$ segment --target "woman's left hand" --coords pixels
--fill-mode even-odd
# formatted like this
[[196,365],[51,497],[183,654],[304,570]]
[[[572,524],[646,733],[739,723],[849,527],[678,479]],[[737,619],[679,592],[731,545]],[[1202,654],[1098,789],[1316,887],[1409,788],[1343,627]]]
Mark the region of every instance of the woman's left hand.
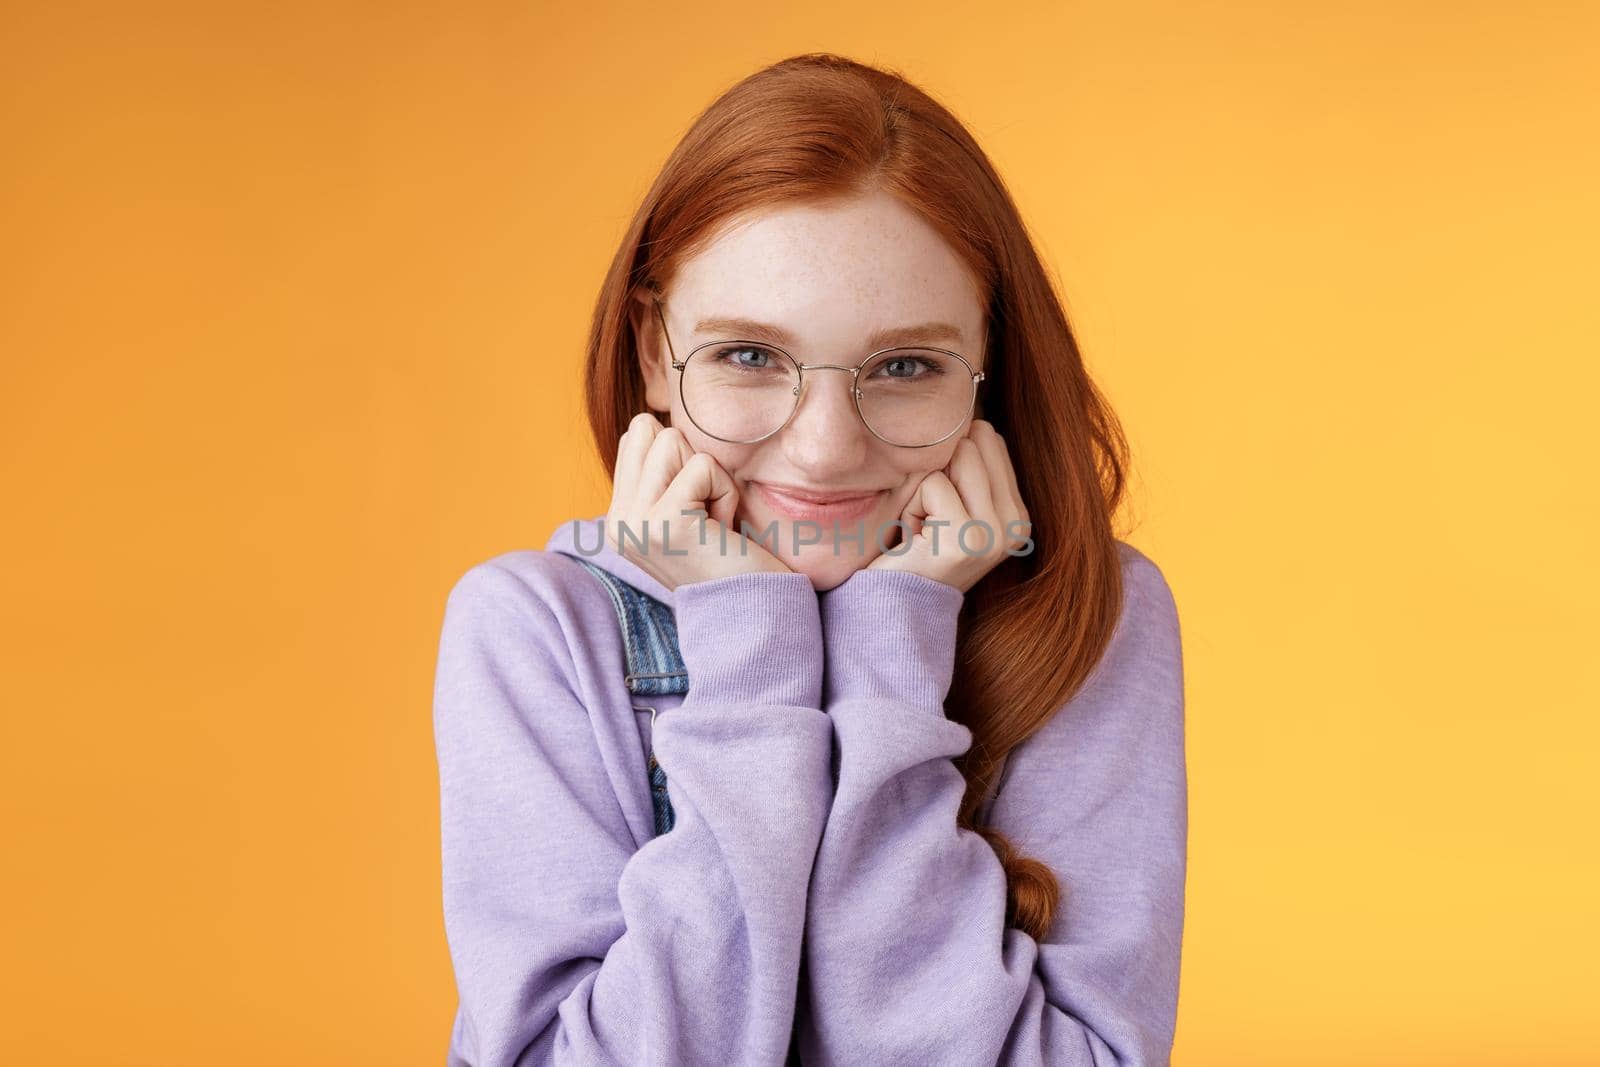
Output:
[[948,466],[925,476],[903,510],[901,520],[904,524],[902,542],[869,563],[868,569],[911,571],[966,592],[1013,551],[1031,547],[1031,523],[1019,493],[1013,465],[1004,441],[988,420],[974,419],[957,445]]

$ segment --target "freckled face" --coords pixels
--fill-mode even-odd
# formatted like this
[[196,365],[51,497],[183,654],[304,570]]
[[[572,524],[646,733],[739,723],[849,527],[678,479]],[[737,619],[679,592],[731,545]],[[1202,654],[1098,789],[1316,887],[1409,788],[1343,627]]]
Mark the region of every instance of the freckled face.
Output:
[[[891,195],[880,191],[840,203],[784,205],[730,220],[706,248],[682,264],[663,295],[661,310],[678,358],[707,341],[730,339],[722,332],[697,330],[698,323],[711,318],[744,318],[781,327],[796,339],[785,347],[799,362],[856,365],[875,349],[866,339],[881,329],[940,322],[958,328],[958,337],[924,342],[961,353],[977,369],[983,369],[985,322],[976,284],[963,263],[927,223]],[[650,409],[666,413],[696,451],[709,452],[732,477],[741,495],[736,521],[764,533],[774,523],[778,542],[764,541],[791,569],[809,576],[817,590],[831,589],[882,552],[878,540],[892,547],[899,533],[893,526],[924,475],[947,466],[972,416],[944,442],[924,448],[898,448],[875,437],[856,414],[849,373],[824,369],[806,371],[799,407],[782,430],[755,444],[732,444],[705,435],[685,415],[671,356],[653,307],[643,300],[633,311]],[[821,541],[795,548],[797,523],[801,540],[816,536],[816,528],[796,518],[798,505],[769,495],[765,485],[786,485],[833,493],[878,494],[837,523],[843,532],[865,531],[865,545],[831,535],[835,519],[820,513]]]

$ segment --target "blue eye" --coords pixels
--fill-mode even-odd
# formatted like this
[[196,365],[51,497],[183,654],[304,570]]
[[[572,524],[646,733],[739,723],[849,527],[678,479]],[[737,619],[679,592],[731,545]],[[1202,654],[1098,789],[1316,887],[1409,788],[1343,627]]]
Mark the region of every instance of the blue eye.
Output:
[[892,379],[905,380],[938,376],[948,372],[939,359],[919,356],[898,356],[883,360],[879,365],[878,369],[884,372],[883,376]]
[[[716,356],[719,362],[750,369],[767,369],[773,357],[771,353],[764,349],[752,346],[732,346],[717,350]],[[753,355],[754,359],[747,361],[739,357],[743,355]]]

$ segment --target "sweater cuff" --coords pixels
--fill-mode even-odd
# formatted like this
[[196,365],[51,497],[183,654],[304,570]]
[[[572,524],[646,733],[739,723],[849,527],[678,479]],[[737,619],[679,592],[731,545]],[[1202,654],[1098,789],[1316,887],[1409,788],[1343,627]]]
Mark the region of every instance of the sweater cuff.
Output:
[[824,708],[841,699],[890,699],[941,715],[953,678],[959,616],[965,597],[961,589],[909,571],[864,568],[819,597],[826,661],[823,689]]
[[821,708],[823,650],[818,597],[809,577],[800,573],[750,572],[684,584],[675,588],[673,605],[681,655],[689,675],[690,689],[684,703],[771,704]]

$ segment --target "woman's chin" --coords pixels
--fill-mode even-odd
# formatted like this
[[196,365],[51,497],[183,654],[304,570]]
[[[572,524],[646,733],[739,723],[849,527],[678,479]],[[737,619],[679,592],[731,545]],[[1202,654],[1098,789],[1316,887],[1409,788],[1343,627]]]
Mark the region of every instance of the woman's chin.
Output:
[[871,558],[851,553],[834,554],[829,546],[819,545],[796,556],[783,555],[778,558],[794,572],[804,574],[809,578],[816,592],[825,592],[841,584],[853,574],[867,566]]
[[[843,536],[836,541],[831,531],[825,527],[821,541],[807,542],[816,536],[816,530],[808,526],[797,530],[794,520],[741,515],[734,520],[737,528],[750,530],[759,540],[761,544],[793,572],[806,574],[816,591],[823,592],[840,584],[852,574],[864,568],[881,552],[873,537],[877,528],[871,519],[858,520],[856,529],[846,528]],[[851,536],[859,531],[861,536]]]

